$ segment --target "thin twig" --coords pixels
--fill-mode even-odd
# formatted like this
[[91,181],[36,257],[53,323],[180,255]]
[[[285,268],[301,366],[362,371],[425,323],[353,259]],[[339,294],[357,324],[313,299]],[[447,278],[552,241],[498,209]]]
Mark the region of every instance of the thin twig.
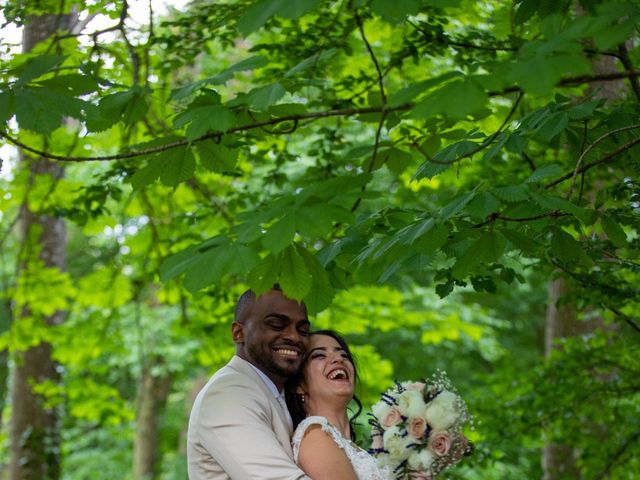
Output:
[[340,116],[352,116],[370,113],[388,112],[409,110],[414,104],[408,103],[402,105],[390,107],[382,106],[374,106],[359,108],[333,110],[285,116],[251,124],[234,127],[224,132],[212,132],[192,140],[184,139],[156,147],[136,151],[103,156],[83,157],[73,157],[54,154],[36,149],[28,146],[0,130],[0,137],[4,138],[11,143],[25,150],[45,158],[61,161],[70,162],[107,161],[129,159],[166,151],[178,147],[203,141],[209,139],[219,137],[223,135],[260,128],[285,122],[308,119],[316,119]]
[[473,225],[472,228],[480,228],[494,222],[498,220],[509,222],[526,222],[533,221],[548,217],[561,217],[569,214],[565,213],[555,210],[550,212],[529,217],[523,217],[519,218],[507,217],[499,213],[494,213],[489,215],[488,219],[481,223]]
[[572,175],[572,183],[570,188],[566,196],[568,200],[571,196],[572,192],[575,185],[577,174],[581,171],[580,167],[585,156],[597,145],[604,140],[610,136],[621,132],[640,128],[640,124],[635,124],[610,131],[602,135],[598,138],[591,144],[585,149],[576,162],[576,166]]
[[[368,168],[368,173],[372,172],[376,162],[380,139],[381,132],[384,122],[386,118],[386,112],[387,111],[383,112],[376,132],[375,139],[374,147],[370,164]],[[358,207],[362,200],[362,194],[366,191],[367,182],[362,187],[360,196],[356,200],[350,211],[353,213]]]
[[362,39],[375,66],[376,71],[383,105],[387,103],[387,101],[383,81],[383,75],[379,65],[379,63],[373,51],[371,46],[366,37],[364,30],[363,23],[358,13],[357,8],[354,8],[354,14],[359,31]]
[[[510,111],[499,128],[492,134],[471,151],[450,161],[439,161],[432,158],[428,160],[432,163],[443,165],[451,165],[459,162],[464,159],[468,158],[488,147],[503,130],[515,112],[520,102],[524,95],[524,92],[520,92]],[[425,154],[421,149],[418,150],[422,153]]]

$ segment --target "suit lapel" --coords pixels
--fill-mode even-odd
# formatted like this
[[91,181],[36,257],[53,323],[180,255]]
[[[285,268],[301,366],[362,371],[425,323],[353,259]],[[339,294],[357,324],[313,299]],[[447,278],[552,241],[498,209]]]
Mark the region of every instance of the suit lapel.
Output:
[[251,378],[271,404],[273,411],[274,409],[277,413],[281,424],[284,430],[288,432],[290,437],[289,424],[285,413],[269,388],[255,371],[249,363],[241,358],[234,355],[228,364],[231,367],[241,373]]

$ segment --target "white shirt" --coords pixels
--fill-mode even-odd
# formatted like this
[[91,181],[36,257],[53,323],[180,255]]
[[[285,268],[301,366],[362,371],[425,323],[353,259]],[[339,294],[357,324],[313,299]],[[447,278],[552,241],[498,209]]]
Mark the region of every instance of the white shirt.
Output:
[[269,389],[272,393],[274,397],[282,408],[285,414],[291,431],[293,431],[293,422],[290,413],[286,407],[286,403],[284,395],[284,391],[280,392],[272,380],[261,370],[250,362],[247,362],[254,370]]

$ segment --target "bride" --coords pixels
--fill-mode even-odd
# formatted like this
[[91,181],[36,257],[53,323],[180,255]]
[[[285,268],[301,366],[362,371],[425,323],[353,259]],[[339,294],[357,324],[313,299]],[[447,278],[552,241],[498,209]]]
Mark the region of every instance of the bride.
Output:
[[[298,376],[291,379],[286,386],[287,402],[294,424],[295,431],[292,442],[294,459],[306,474],[315,480],[386,480],[392,478],[391,473],[378,467],[375,458],[354,443],[355,435],[351,422],[361,412],[361,405],[354,393],[357,377],[356,369],[352,355],[345,341],[335,331],[321,330],[311,334],[306,358]],[[347,406],[353,399],[358,406],[358,410],[352,419],[348,419]]]

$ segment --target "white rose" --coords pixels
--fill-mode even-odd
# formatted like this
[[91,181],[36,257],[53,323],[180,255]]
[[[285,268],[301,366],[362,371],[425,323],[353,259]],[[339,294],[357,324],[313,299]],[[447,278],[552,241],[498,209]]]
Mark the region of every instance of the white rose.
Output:
[[396,460],[404,460],[410,455],[411,451],[408,447],[413,443],[413,439],[408,435],[403,435],[400,428],[398,426],[394,426],[385,431],[383,435],[383,441],[384,447],[389,453],[390,457]]
[[425,418],[433,430],[446,430],[456,423],[459,417],[458,410],[458,397],[454,393],[447,391],[443,391],[433,400],[428,404],[424,412]]
[[407,390],[398,396],[397,400],[398,406],[405,417],[422,417],[426,405],[421,392],[413,390]]
[[409,456],[408,461],[408,465],[412,470],[423,471],[427,470],[431,465],[435,457],[428,449],[424,449],[420,451],[415,451]]

